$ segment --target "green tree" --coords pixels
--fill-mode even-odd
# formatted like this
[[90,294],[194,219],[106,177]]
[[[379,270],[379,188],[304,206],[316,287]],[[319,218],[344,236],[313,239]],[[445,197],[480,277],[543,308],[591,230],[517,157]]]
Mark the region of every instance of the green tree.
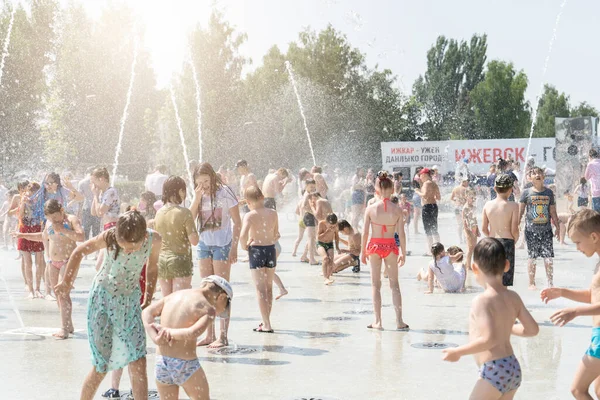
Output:
[[588,103],[584,101],[584,102],[580,103],[577,107],[573,108],[570,115],[572,117],[587,117],[585,116],[599,117],[600,115],[597,109]]
[[515,71],[512,63],[494,60],[488,63],[484,80],[477,85],[470,95],[471,101],[474,111],[476,124],[480,138],[513,138],[524,137],[528,135],[530,122],[530,114],[528,102],[525,101],[525,93],[527,86],[527,77],[523,71]]
[[544,91],[539,101],[536,119],[533,133],[534,137],[555,137],[555,117],[560,117],[564,118],[570,116],[570,112],[569,97],[563,93],[559,93],[557,89],[553,86],[546,84],[544,87]]

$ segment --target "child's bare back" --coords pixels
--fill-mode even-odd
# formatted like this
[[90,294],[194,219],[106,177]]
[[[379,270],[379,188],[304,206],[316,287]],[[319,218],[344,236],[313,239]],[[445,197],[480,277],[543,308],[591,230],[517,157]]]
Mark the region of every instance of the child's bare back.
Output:
[[517,203],[509,201],[500,197],[487,202],[484,208],[483,213],[484,233],[488,232],[487,236],[491,237],[511,239],[517,240],[519,238],[514,236],[516,232],[518,235],[518,217],[519,207]]
[[277,212],[268,208],[262,207],[253,210],[246,214],[244,218],[248,227],[248,232],[249,244],[260,246],[270,246],[275,244],[278,240],[280,236],[278,226],[278,216]]

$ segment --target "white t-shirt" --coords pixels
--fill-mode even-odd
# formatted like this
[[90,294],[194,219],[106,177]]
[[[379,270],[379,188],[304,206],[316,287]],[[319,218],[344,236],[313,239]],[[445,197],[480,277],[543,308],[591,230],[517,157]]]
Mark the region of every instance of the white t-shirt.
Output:
[[208,196],[203,196],[201,204],[201,210],[197,222],[197,228],[200,233],[200,241],[209,246],[214,246],[223,247],[229,245],[232,240],[232,226],[230,213],[230,209],[238,205],[238,201],[232,190],[228,186],[224,186],[216,192],[214,204],[211,204],[211,198]]
[[450,257],[446,256],[436,262],[432,261],[430,262],[429,267],[433,272],[437,280],[443,289],[447,292],[456,292],[462,289],[465,278],[464,270],[461,265],[454,266],[450,261]]
[[147,175],[145,182],[145,186],[147,190],[152,192],[158,197],[162,196],[163,186],[168,177],[167,175],[164,175],[158,172],[154,172],[154,173]]

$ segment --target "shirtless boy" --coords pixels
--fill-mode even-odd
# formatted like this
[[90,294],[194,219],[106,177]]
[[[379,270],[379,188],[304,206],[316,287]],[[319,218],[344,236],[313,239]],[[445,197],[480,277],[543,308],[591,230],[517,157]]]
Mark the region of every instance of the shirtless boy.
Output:
[[519,237],[519,208],[518,204],[509,200],[513,190],[513,182],[509,175],[501,174],[495,180],[495,184],[494,189],[497,194],[496,198],[487,202],[484,207],[482,218],[482,231],[485,236],[497,238],[503,244],[507,258],[510,263],[510,269],[504,273],[502,281],[505,286],[513,286],[514,277],[515,255],[515,244]]
[[[444,361],[456,362],[463,356],[473,354],[479,368],[479,377],[469,398],[474,400],[495,399],[513,399],[521,384],[522,378],[521,366],[515,356],[510,340],[511,335],[530,337],[538,334],[539,326],[524,305],[522,300],[517,293],[509,290],[502,283],[502,273],[508,271],[510,265],[501,242],[494,238],[484,238],[475,247],[472,268],[478,282],[486,290],[472,301],[470,316],[469,343],[460,347],[443,350]],[[517,319],[521,324],[514,324]]]
[[257,186],[257,182],[256,177],[249,169],[248,164],[246,160],[239,160],[236,164],[236,169],[240,177],[239,191],[240,197],[239,203],[243,205],[242,211],[246,213],[250,210],[249,209],[245,201],[245,192],[249,187],[253,186]]
[[280,194],[284,188],[291,180],[289,176],[288,171],[284,168],[279,168],[275,173],[270,173],[266,176],[262,185],[262,191],[264,195],[265,199],[265,207],[276,210],[276,196]]
[[438,230],[438,210],[437,201],[441,200],[441,194],[438,186],[431,178],[431,172],[428,168],[424,168],[419,173],[422,184],[420,189],[415,189],[415,192],[421,197],[422,203],[422,218],[425,231],[427,238],[427,248],[426,255],[430,256],[429,252],[434,242],[439,242],[440,240]]
[[315,181],[316,185],[317,191],[323,198],[327,198],[329,189],[324,177],[322,168],[318,166],[312,166],[311,172]]
[[254,186],[246,189],[246,200],[251,211],[244,216],[240,236],[240,242],[243,250],[248,251],[250,267],[251,272],[256,288],[257,297],[262,318],[262,323],[253,331],[257,332],[273,333],[270,318],[273,300],[273,293],[272,289],[277,259],[275,244],[280,236],[278,226],[278,216],[277,212],[267,207],[264,196],[258,187]]
[[[563,309],[553,314],[550,318],[553,323],[559,326],[563,326],[575,318],[581,316],[593,316],[592,340],[589,347],[580,363],[571,386],[571,393],[575,399],[593,399],[589,394],[589,386],[596,380],[594,389],[596,396],[600,396],[600,383],[597,379],[600,375],[600,273],[596,270],[589,289],[583,290],[575,290],[564,288],[548,288],[541,291],[541,299],[546,303],[551,300],[561,297],[588,304],[576,307]],[[600,255],[600,213],[585,208],[573,216],[568,225],[568,232],[571,239],[576,245],[578,250],[590,258],[595,254]]]
[[301,257],[301,262],[307,262],[313,265],[318,265],[317,261],[315,260],[316,240],[316,235],[317,219],[315,218],[317,202],[320,196],[317,192],[309,192],[309,186],[314,186],[314,181],[310,181],[307,181],[307,189],[301,202],[300,212],[302,213],[302,220],[307,232],[308,241],[303,254]]
[[[84,231],[77,217],[65,213],[64,209],[57,200],[53,199],[47,201],[44,206],[44,211],[47,221],[43,232],[37,233],[14,233],[15,237],[35,241],[43,242],[46,253],[47,260],[47,266],[51,286],[54,287],[58,284],[60,272],[64,273],[65,266],[71,254],[77,245],[77,242],[83,242],[85,238]],[[59,339],[67,339],[74,331],[72,319],[72,301],[68,292],[65,296],[57,296],[57,301],[60,312],[62,324],[61,330],[52,335]]]
[[463,242],[463,226],[462,211],[466,203],[466,198],[467,190],[469,186],[469,180],[468,176],[464,176],[460,184],[452,190],[451,196],[451,200],[454,204],[455,208],[454,211],[458,227],[458,236],[461,243]]
[[329,285],[335,281],[331,278],[334,268],[334,240],[335,242],[335,248],[339,254],[339,251],[338,219],[335,214],[332,213],[327,216],[325,220],[319,222],[317,237],[317,253],[322,256],[322,271],[326,286]]
[[[143,311],[142,316],[146,332],[153,342],[158,345],[156,357],[156,381],[160,399],[178,399],[180,385],[191,400],[210,400],[208,382],[196,354],[196,340],[206,329],[208,324],[217,315],[227,313],[233,296],[233,291],[226,279],[216,275],[212,275],[202,280],[202,286],[197,289],[180,290],[152,304]],[[154,322],[156,317],[160,317],[160,325]]]
[[360,232],[355,232],[351,225],[345,220],[340,220],[338,223],[338,229],[340,233],[348,237],[347,241],[341,238],[339,240],[349,248],[347,249],[343,249],[339,251],[339,255],[335,256],[334,261],[334,273],[338,273],[351,266],[353,266],[353,272],[356,273],[360,272],[360,257],[362,238]]
[[317,220],[317,221],[321,221],[325,220],[327,216],[333,213],[333,210],[331,205],[329,201],[321,195],[321,197],[317,198],[315,205],[315,216]]

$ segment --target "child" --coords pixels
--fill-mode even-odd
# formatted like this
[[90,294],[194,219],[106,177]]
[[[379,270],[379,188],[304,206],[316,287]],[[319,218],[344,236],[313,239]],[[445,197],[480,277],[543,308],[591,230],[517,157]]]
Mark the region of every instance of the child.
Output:
[[251,274],[255,284],[259,307],[262,317],[262,323],[253,331],[264,333],[273,333],[270,320],[273,298],[272,287],[277,261],[276,248],[275,244],[280,237],[278,226],[278,215],[276,211],[265,206],[265,199],[260,188],[253,186],[246,189],[245,196],[250,211],[244,215],[240,236],[240,242],[243,250],[248,251]]
[[[563,309],[553,314],[550,318],[553,323],[559,326],[563,326],[578,316],[593,316],[592,341],[580,364],[571,387],[571,392],[576,399],[593,399],[589,394],[589,387],[600,375],[600,314],[599,310],[600,296],[600,275],[596,270],[588,290],[575,290],[564,288],[548,288],[541,291],[541,299],[546,303],[556,298],[563,297],[575,301],[589,304],[572,308]],[[600,254],[600,213],[585,208],[574,216],[568,224],[568,232],[571,239],[576,245],[578,250],[590,258],[595,254]],[[596,384],[595,389],[598,395],[598,385]]]
[[[205,331],[210,320],[214,319],[215,315],[220,315],[228,312],[233,295],[232,287],[223,277],[212,275],[202,279],[202,286],[197,289],[180,290],[156,302],[142,312],[145,329],[152,341],[158,345],[156,357],[156,381],[160,399],[178,399],[181,385],[190,399],[209,400],[209,386],[204,372],[196,355],[196,339]],[[160,325],[153,322],[156,317],[160,317]]]
[[338,232],[348,236],[348,240],[338,239],[349,248],[347,249],[341,249],[339,255],[335,256],[334,261],[334,273],[338,273],[351,266],[353,266],[353,272],[356,273],[360,272],[360,262],[361,240],[361,236],[360,232],[355,232],[351,225],[345,220],[340,220],[338,223]]
[[537,290],[535,282],[535,277],[536,267],[535,263],[537,258],[543,258],[549,287],[553,287],[553,260],[554,256],[553,245],[553,237],[551,220],[556,229],[555,237],[560,238],[560,229],[554,194],[550,189],[544,186],[544,173],[541,168],[535,167],[530,172],[530,176],[533,186],[523,191],[520,201],[520,214],[519,221],[527,210],[525,237],[527,243],[528,257],[529,285],[529,290]]
[[11,190],[6,193],[6,198],[0,209],[0,224],[2,224],[2,230],[0,231],[2,235],[4,247],[5,250],[8,250],[9,241],[14,249],[16,246],[15,239],[9,234],[16,229],[17,223],[17,218],[9,212],[13,197],[19,194],[17,190]]
[[339,254],[340,252],[339,247],[338,220],[336,214],[331,213],[326,216],[326,219],[319,222],[317,237],[317,252],[322,258],[322,271],[325,285],[330,285],[335,281],[331,278],[334,268],[334,240],[335,242],[335,248]]
[[585,177],[581,177],[579,185],[575,188],[574,192],[578,195],[577,204],[578,209],[587,208],[589,204],[590,190],[590,186],[587,181]]
[[[65,298],[70,292],[81,262],[84,256],[105,248],[102,267],[94,279],[88,302],[88,337],[92,354],[93,368],[85,379],[80,399],[84,400],[93,399],[96,391],[108,371],[112,371],[129,365],[133,396],[140,399],[148,398],[146,367],[146,339],[140,311],[150,305],[157,279],[158,269],[157,265],[161,246],[161,238],[159,234],[146,228],[145,218],[137,211],[130,211],[119,216],[115,226],[78,246],[69,259],[63,279],[55,288],[56,295]],[[141,294],[139,280],[142,268],[148,257],[145,295],[143,305],[139,306]]]
[[[43,242],[46,251],[48,275],[52,288],[58,284],[60,271],[64,272],[64,268],[72,252],[75,248],[78,241],[84,241],[84,232],[79,220],[75,216],[66,214],[63,207],[55,198],[47,201],[44,206],[44,213],[47,219],[44,231],[40,233],[15,233],[16,238],[23,238],[32,241]],[[59,339],[67,339],[70,333],[74,332],[73,324],[71,315],[72,311],[72,304],[69,292],[65,296],[56,298],[60,312],[62,324],[62,330],[52,335]]]
[[475,191],[468,189],[466,192],[466,202],[462,210],[462,220],[463,228],[467,244],[466,265],[467,269],[471,270],[471,263],[473,250],[477,242],[477,238],[481,236],[478,226],[477,219],[475,215],[476,211],[475,206],[476,195]]
[[456,268],[453,264],[462,261],[463,257],[462,251],[454,251],[452,255],[447,253],[444,247],[441,243],[435,243],[432,247],[431,251],[433,256],[433,261],[431,261],[426,271],[421,270],[417,276],[417,281],[427,280],[428,285],[428,289],[424,294],[432,294],[434,289],[434,280],[436,280],[439,286],[447,293],[456,293],[465,289],[466,275],[466,270],[465,265],[461,263],[460,267]]
[[[405,193],[401,193],[398,198],[398,205],[403,211],[404,215],[405,231],[408,240],[409,234],[409,228],[413,211],[410,202],[409,202]],[[394,200],[392,197],[392,201]]]
[[[512,399],[520,385],[522,380],[521,368],[510,343],[510,334],[529,338],[538,334],[539,326],[528,311],[517,293],[509,290],[504,286],[502,280],[503,272],[508,271],[510,265],[501,242],[494,238],[484,238],[475,247],[472,268],[478,282],[486,290],[473,300],[470,315],[470,340],[468,344],[442,351],[444,361],[456,362],[463,356],[473,354],[479,369],[479,377],[470,396],[471,399]],[[521,324],[514,324],[517,318]]]
[[513,180],[508,174],[500,174],[495,179],[493,191],[498,195],[484,205],[482,217],[482,230],[485,236],[497,238],[503,245],[510,264],[510,269],[503,276],[503,284],[506,286],[512,286],[514,281],[515,252],[515,244],[518,240],[519,236],[519,208],[518,204],[509,200],[513,190]]

